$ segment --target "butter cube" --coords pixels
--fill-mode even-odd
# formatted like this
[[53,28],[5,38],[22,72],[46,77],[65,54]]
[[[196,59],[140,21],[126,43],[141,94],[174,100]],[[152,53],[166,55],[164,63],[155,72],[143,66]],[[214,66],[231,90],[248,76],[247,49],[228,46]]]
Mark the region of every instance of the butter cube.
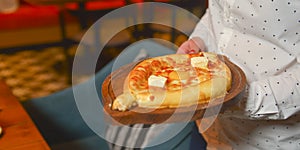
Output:
[[163,88],[164,87],[167,80],[167,78],[159,76],[151,75],[148,79],[148,85],[150,86]]
[[208,63],[208,59],[205,57],[194,57],[192,58],[191,59],[191,64],[193,67],[197,67],[207,69]]

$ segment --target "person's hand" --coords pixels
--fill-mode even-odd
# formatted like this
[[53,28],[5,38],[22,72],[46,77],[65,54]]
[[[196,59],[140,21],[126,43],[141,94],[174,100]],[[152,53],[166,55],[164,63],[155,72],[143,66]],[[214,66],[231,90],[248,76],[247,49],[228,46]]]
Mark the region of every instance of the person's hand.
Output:
[[198,37],[194,37],[184,42],[178,49],[176,53],[177,54],[188,54],[199,53],[201,51],[205,51],[205,45],[202,39]]

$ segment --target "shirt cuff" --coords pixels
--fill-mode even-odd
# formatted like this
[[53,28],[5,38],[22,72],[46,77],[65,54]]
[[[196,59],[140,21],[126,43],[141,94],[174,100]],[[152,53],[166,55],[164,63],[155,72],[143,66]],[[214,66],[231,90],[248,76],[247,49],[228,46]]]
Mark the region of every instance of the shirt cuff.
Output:
[[272,115],[276,115],[274,116],[276,119],[279,116],[275,117],[277,115],[279,115],[279,110],[273,93],[270,87],[268,80],[262,80],[260,81],[254,82],[250,84],[249,94],[249,101],[248,99],[250,106],[249,105],[249,110],[251,113],[251,117],[258,118],[263,118],[267,117],[271,118]]

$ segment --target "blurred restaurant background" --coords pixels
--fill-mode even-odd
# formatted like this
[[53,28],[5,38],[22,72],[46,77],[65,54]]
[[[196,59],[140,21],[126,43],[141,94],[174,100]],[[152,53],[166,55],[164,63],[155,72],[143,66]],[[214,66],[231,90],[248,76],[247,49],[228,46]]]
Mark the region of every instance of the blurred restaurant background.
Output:
[[[99,73],[102,79],[108,72],[103,73],[112,60],[119,57],[121,52],[135,43],[149,39],[160,39],[153,42],[161,47],[175,52],[177,47],[187,40],[197,22],[203,15],[207,6],[206,0],[158,0],[154,1],[138,0],[0,0],[0,150],[21,150],[28,149],[32,150],[65,149],[107,149],[108,143],[92,131],[86,124],[77,109],[71,87],[83,88],[87,80]],[[103,48],[92,72],[84,72],[75,78],[72,72],[72,65],[77,63],[77,58],[81,59],[81,68],[89,67],[88,59],[99,49],[99,45]],[[193,124],[189,124],[176,137],[162,145],[170,149],[170,145],[177,147],[181,146],[188,147]],[[128,6],[135,6],[123,14],[107,18],[99,24],[95,23],[109,14]],[[143,2],[161,2],[164,6],[146,8]],[[166,5],[184,9],[185,13],[171,9],[166,9]],[[147,18],[156,22],[142,22]],[[112,35],[116,29],[122,29]]]
[[[130,4],[142,5],[143,0],[0,0],[0,80],[3,80],[10,88],[19,101],[26,101],[35,98],[46,96],[71,86],[71,75],[72,63],[76,50],[81,38],[93,23],[106,14],[114,10]],[[174,28],[158,24],[139,24],[134,26],[126,27],[126,23],[139,19],[143,19],[144,16],[137,13],[136,17],[131,15],[131,19],[119,17],[117,18],[112,18],[100,26],[100,37],[108,35],[111,29],[118,26],[124,26],[124,30],[115,35],[105,46],[102,53],[104,60],[98,62],[95,72],[99,71],[108,62],[119,54],[124,48],[133,43],[140,40],[150,38],[156,38],[168,41],[178,46],[189,37]],[[185,32],[191,33],[195,24],[189,22],[189,17],[160,8],[155,8],[150,14],[155,18],[159,20],[185,25]],[[200,18],[203,14],[207,6],[206,0],[157,0],[148,2],[159,2],[171,4],[185,9]],[[85,80],[89,76],[83,76],[79,83]]]

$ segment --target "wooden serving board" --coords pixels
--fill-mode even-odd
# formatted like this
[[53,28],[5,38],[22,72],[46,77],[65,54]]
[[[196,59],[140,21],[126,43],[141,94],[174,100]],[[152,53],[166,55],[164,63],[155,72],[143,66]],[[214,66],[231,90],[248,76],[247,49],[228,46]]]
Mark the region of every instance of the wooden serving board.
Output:
[[220,109],[218,108],[226,109],[228,106],[236,103],[237,99],[233,99],[244,90],[246,83],[246,78],[244,72],[236,65],[228,60],[228,58],[224,56],[220,56],[224,61],[230,69],[232,74],[232,84],[231,88],[228,93],[224,98],[215,99],[209,104],[200,104],[187,107],[173,108],[169,108],[153,109],[136,107],[133,109],[123,112],[111,109],[110,105],[111,106],[115,98],[119,95],[123,93],[123,88],[126,77],[136,64],[137,63],[132,63],[124,66],[111,73],[105,80],[102,85],[102,98],[105,115],[108,122],[115,124],[121,124],[125,125],[141,123],[146,124],[162,123],[183,122],[191,121],[203,118],[205,116],[209,116],[214,115],[220,111],[214,111]]

